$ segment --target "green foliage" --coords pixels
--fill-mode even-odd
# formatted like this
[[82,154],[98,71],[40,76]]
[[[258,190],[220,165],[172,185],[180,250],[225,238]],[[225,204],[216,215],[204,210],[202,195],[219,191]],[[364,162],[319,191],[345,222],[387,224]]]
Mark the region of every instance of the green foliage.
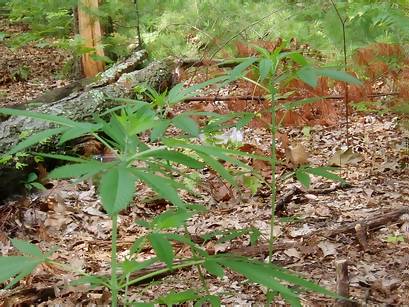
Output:
[[[250,281],[266,286],[270,297],[277,293],[293,306],[300,306],[299,292],[283,284],[289,283],[305,289],[328,295],[332,293],[308,281],[272,265],[237,257],[232,255],[216,256],[209,255],[203,247],[193,241],[188,233],[180,234],[176,230],[185,227],[187,221],[192,215],[204,211],[202,207],[189,205],[179,196],[179,189],[188,190],[183,181],[185,174],[181,169],[199,169],[205,166],[211,168],[232,186],[237,186],[236,176],[223,165],[223,161],[251,173],[252,169],[237,157],[244,156],[269,161],[272,166],[272,178],[275,178],[276,153],[273,136],[272,156],[268,158],[245,153],[238,150],[207,144],[198,144],[194,141],[203,132],[215,132],[227,120],[236,119],[236,127],[243,127],[252,117],[245,113],[226,116],[202,112],[198,114],[209,115],[212,119],[207,126],[199,126],[192,118],[193,112],[181,113],[169,120],[167,116],[168,108],[193,95],[195,91],[211,84],[224,83],[244,77],[249,69],[258,69],[260,78],[266,80],[265,87],[269,89],[272,101],[272,118],[275,119],[275,88],[281,81],[299,77],[306,83],[316,84],[319,76],[323,75],[347,82],[360,83],[348,74],[329,69],[313,67],[298,53],[269,53],[261,48],[262,57],[245,59],[227,76],[219,77],[188,88],[177,85],[165,94],[160,94],[150,89],[136,89],[140,95],[147,94],[154,102],[121,100],[127,104],[110,113],[110,119],[99,118],[93,123],[77,122],[63,117],[11,109],[0,109],[0,113],[19,116],[26,116],[54,123],[59,127],[32,134],[9,151],[7,155],[22,151],[50,137],[59,136],[60,144],[84,135],[92,135],[105,145],[117,157],[114,161],[107,163],[62,155],[38,154],[45,157],[65,160],[73,163],[54,169],[50,174],[50,178],[71,178],[84,179],[97,175],[101,176],[99,191],[103,207],[112,220],[111,279],[87,276],[76,282],[105,286],[112,291],[112,306],[117,306],[119,293],[126,292],[129,286],[170,271],[193,266],[197,266],[213,275],[221,277],[227,268],[243,275]],[[131,248],[130,256],[123,261],[117,261],[117,228],[118,214],[130,204],[134,196],[136,182],[143,182],[161,197],[172,203],[175,207],[157,216],[151,221],[138,221],[139,225],[147,228],[147,233],[136,240]],[[14,284],[42,262],[47,261],[39,251],[26,243],[16,242],[16,248],[40,259],[29,261],[25,258],[13,259],[22,262],[22,269],[18,264],[11,270],[5,269],[0,283],[15,276]],[[157,299],[155,303],[175,304],[193,300],[220,303],[214,296],[201,297],[196,291],[188,290],[180,293],[171,293]],[[296,177],[307,187],[310,182],[309,176],[314,175],[341,182],[341,177],[329,172],[330,168],[304,166],[296,170]],[[220,236],[219,242],[230,241],[244,235],[249,235],[251,243],[255,244],[261,234],[256,228],[213,233]],[[175,262],[175,256],[172,245],[173,240],[191,248],[192,257]],[[286,78],[276,78],[278,65],[286,57],[301,66],[286,73]],[[135,261],[135,256],[147,243],[155,250],[156,257],[143,261]],[[165,263],[165,267],[135,278],[129,278],[132,274],[158,262]],[[173,125],[181,134],[171,138],[166,136],[166,130]],[[259,182],[247,179],[247,184],[254,192]],[[274,137],[278,125],[272,120],[271,130]],[[276,191],[275,180],[271,186],[274,201]],[[155,145],[147,141],[146,135],[155,140]],[[182,178],[174,177],[175,173],[180,173]],[[273,230],[274,209],[271,225]],[[239,115],[244,115],[245,120],[241,119]],[[310,101],[298,103],[302,105]],[[271,234],[270,245],[273,239]]]
[[25,178],[24,184],[25,188],[29,191],[33,189],[36,189],[42,191],[46,190],[46,188],[38,181],[38,177],[36,173],[33,172],[28,174],[26,180]]

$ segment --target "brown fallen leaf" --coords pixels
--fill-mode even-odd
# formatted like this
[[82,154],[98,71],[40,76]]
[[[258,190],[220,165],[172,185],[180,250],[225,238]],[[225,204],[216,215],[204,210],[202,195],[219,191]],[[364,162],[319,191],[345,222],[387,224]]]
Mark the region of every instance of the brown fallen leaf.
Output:
[[346,149],[348,150],[337,150],[333,157],[329,160],[328,164],[331,166],[343,166],[349,164],[356,164],[362,161],[363,160],[363,156],[362,155],[358,153],[354,153],[351,148]]
[[294,167],[305,164],[309,164],[308,163],[309,154],[307,150],[301,143],[297,143],[296,145],[288,147],[286,150],[286,157],[289,162],[291,162]]

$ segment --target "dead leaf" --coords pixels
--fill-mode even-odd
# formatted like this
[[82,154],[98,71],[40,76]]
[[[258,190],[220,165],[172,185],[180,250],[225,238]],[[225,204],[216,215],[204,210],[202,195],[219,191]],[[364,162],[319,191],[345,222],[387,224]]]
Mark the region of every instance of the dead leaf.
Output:
[[348,164],[353,165],[358,163],[362,161],[363,160],[363,156],[362,155],[358,153],[354,153],[351,148],[346,149],[348,150],[337,150],[333,157],[329,160],[328,164],[331,166],[343,166]]
[[309,154],[306,148],[300,143],[299,143],[294,146],[289,147],[286,151],[286,156],[288,161],[289,161],[296,167],[300,165],[307,164],[308,162]]
[[284,252],[287,256],[299,259],[301,258],[300,254],[295,248],[291,248],[284,251]]
[[337,253],[336,249],[338,245],[330,242],[328,241],[320,241],[322,242],[318,243],[318,247],[322,250],[324,257],[337,255]]

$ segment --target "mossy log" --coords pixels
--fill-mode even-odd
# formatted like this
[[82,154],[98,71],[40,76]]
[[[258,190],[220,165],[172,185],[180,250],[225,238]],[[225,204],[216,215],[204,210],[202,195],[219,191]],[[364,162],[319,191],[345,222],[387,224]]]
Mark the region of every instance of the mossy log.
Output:
[[[67,91],[68,96],[55,101],[55,95],[46,95],[37,99],[34,103],[25,104],[23,108],[32,111],[47,114],[60,115],[76,121],[90,121],[95,116],[119,104],[112,98],[133,98],[135,85],[146,84],[158,90],[163,90],[171,85],[172,65],[165,62],[155,61],[141,68],[147,56],[145,51],[137,51],[131,57],[102,73],[97,80],[89,84],[81,84],[81,87],[72,87],[73,91]],[[1,120],[0,125],[0,157],[7,153],[10,149],[20,141],[22,134],[30,134],[46,130],[54,127],[52,123],[37,120],[33,118],[12,116]],[[0,165],[0,201],[10,194],[19,189],[19,181],[24,180],[25,176],[34,169],[34,165],[23,158],[23,162],[30,166],[23,170],[16,170],[13,165]],[[58,144],[48,141],[45,147],[36,148],[36,150],[58,152]]]

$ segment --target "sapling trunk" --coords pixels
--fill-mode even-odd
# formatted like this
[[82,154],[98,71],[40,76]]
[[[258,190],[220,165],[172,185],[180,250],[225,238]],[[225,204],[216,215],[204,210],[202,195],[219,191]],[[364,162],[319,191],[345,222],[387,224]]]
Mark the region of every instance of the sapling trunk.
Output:
[[272,168],[271,173],[272,175],[270,189],[271,187],[271,212],[270,227],[269,250],[269,255],[268,259],[271,264],[272,260],[273,251],[274,233],[275,215],[276,203],[276,176],[275,178],[276,172],[276,142],[275,137],[277,129],[276,124],[276,103],[274,89],[271,89],[271,96],[272,100],[271,104],[271,113],[272,117],[271,122],[271,134],[272,136],[271,155],[270,163]]
[[116,307],[118,304],[118,282],[116,273],[117,269],[117,229],[118,215],[113,213],[112,218],[112,223],[111,244],[111,305],[112,307]]

